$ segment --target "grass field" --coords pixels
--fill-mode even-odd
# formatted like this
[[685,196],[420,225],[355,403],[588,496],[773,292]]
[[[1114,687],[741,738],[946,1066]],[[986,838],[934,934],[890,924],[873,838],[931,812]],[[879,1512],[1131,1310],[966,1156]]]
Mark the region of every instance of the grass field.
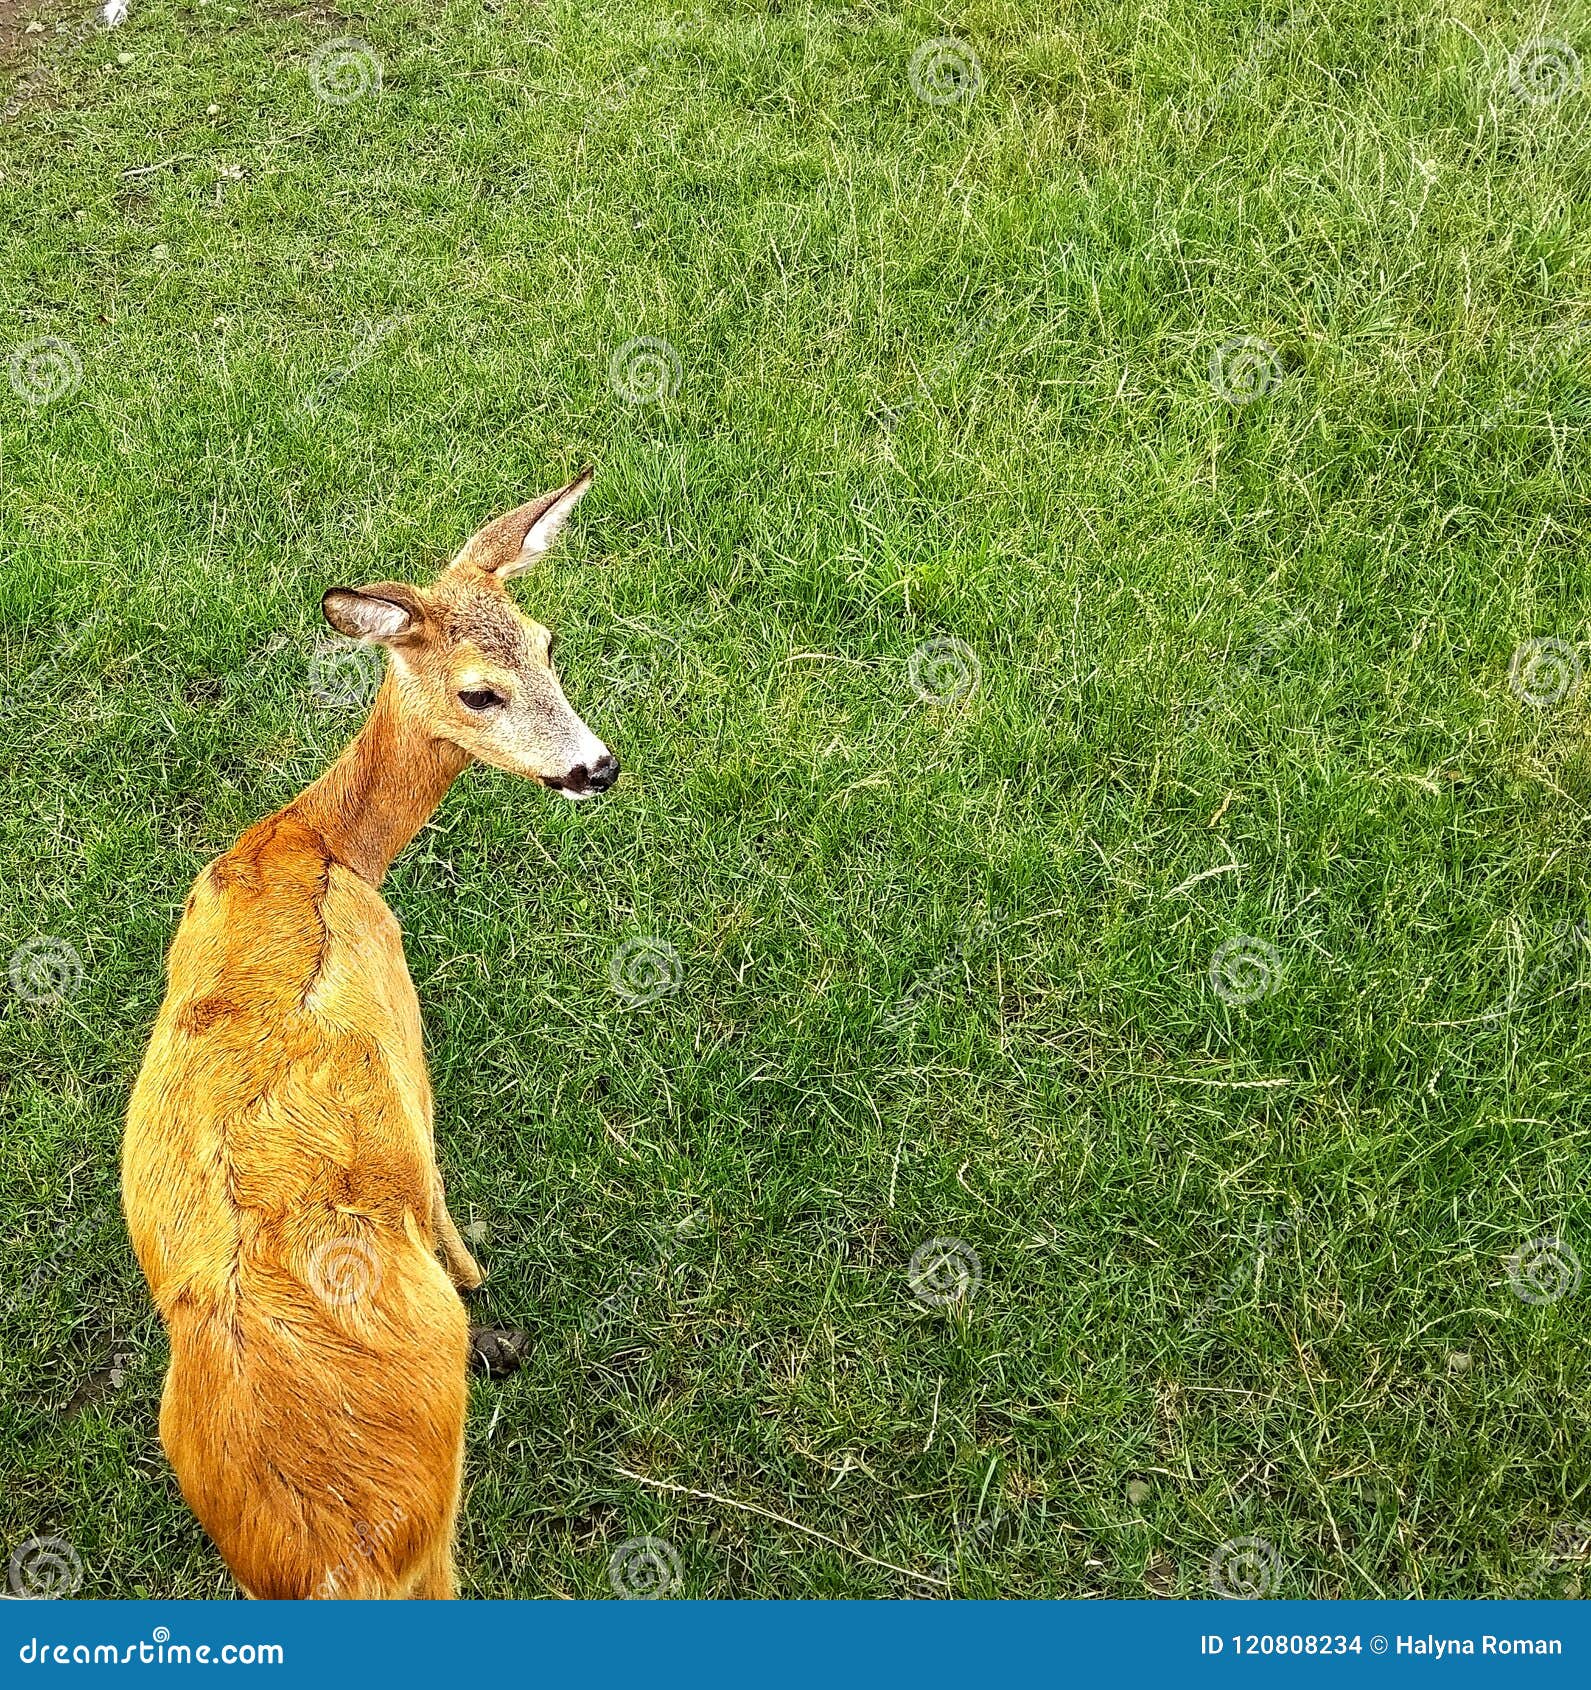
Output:
[[185,889],[202,864],[313,777],[357,727],[366,674],[319,622],[324,587],[429,572],[483,519],[595,464],[564,555],[516,591],[557,633],[568,695],[626,764],[614,794],[578,809],[488,770],[470,770],[387,882],[425,1012],[451,1205],[490,1274],[476,1316],[534,1334],[524,1372],[475,1387],[461,1556],[467,1594],[765,1596],[1559,1595],[1577,1592],[1591,1546],[1590,1257],[1591,672],[1591,217],[1591,8],[1184,0],[828,6],[730,0],[663,13],[636,0],[299,8],[138,0],[115,31],[41,5],[13,19],[0,85],[0,654],[0,1282],[0,1553],[63,1537],[91,1595],[225,1596],[233,1586],[178,1494],[154,1431],[165,1349],[117,1212],[118,1137]]

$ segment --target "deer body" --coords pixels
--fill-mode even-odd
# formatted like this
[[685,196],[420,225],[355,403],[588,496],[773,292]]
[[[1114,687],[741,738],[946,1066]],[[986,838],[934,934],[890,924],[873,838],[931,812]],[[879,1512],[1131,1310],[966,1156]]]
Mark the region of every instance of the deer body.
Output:
[[[545,632],[510,608],[500,585],[584,492],[583,480],[482,530],[429,595],[395,585],[327,596],[327,615],[348,631],[389,644],[394,659],[366,726],[334,767],[290,804],[251,829],[197,878],[168,958],[168,989],[130,1105],[123,1155],[123,1197],[130,1235],[171,1341],[159,1430],[187,1500],[245,1591],[256,1597],[446,1597],[454,1594],[453,1543],[462,1474],[470,1324],[458,1292],[482,1281],[443,1200],[418,1004],[396,922],[377,889],[387,869],[472,757],[486,757],[578,794],[611,784],[617,765],[568,707],[545,659]],[[532,732],[513,718],[516,702],[541,724]]]

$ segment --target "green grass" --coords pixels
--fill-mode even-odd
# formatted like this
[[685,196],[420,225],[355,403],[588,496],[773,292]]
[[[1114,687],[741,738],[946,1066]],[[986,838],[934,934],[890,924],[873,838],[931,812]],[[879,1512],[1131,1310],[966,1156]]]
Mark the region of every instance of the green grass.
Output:
[[[1204,1595],[1217,1546],[1250,1535],[1275,1547],[1280,1595],[1445,1597],[1576,1590],[1585,1542],[1591,1283],[1546,1304],[1515,1295],[1508,1258],[1545,1234],[1590,1265],[1591,688],[1509,684],[1522,641],[1561,639],[1591,673],[1588,557],[1591,87],[1539,105],[1509,91],[1507,55],[1539,33],[1591,50],[1591,9],[1410,5],[1235,2],[701,5],[665,17],[636,0],[323,9],[137,0],[114,34],[36,41],[0,82],[34,79],[0,146],[0,350],[58,335],[81,357],[81,385],[39,406],[0,383],[0,956],[49,935],[81,958],[82,982],[55,1004],[0,994],[0,1280],[25,1287],[0,1308],[0,1548],[61,1534],[83,1557],[85,1595],[216,1596],[232,1589],[161,1457],[154,1427],[166,1351],[116,1211],[119,1123],[162,990],[162,954],[195,871],[318,772],[359,721],[311,690],[326,585],[428,573],[479,521],[594,462],[599,474],[561,559],[518,593],[557,632],[568,694],[626,763],[614,795],[578,810],[493,772],[470,771],[388,881],[425,1013],[451,1204],[490,1273],[479,1316],[535,1334],[529,1367],[473,1402],[461,1564],[472,1595],[604,1595],[622,1541],[665,1538],[690,1596]],[[381,91],[340,107],[316,100],[308,59],[330,37],[356,36],[384,63]],[[982,88],[958,104],[917,99],[907,68],[922,41],[953,34],[976,51]],[[970,1245],[982,1285],[946,1310],[914,1297],[907,1264],[932,1237]],[[613,990],[609,960],[643,934],[678,951],[680,989],[637,1008]],[[678,391],[632,404],[609,381],[615,351],[643,335],[675,349]],[[1243,335],[1264,340],[1269,391],[1234,404],[1211,385],[1211,354]],[[911,653],[960,640],[982,670],[970,696],[919,697]],[[1229,1003],[1209,975],[1219,945],[1261,940],[1266,993]]]

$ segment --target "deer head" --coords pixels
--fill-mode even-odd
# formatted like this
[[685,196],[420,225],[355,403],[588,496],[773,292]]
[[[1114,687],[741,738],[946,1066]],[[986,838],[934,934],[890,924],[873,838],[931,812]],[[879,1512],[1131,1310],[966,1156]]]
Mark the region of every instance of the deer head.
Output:
[[569,705],[551,661],[553,635],[514,607],[505,584],[548,552],[592,478],[589,470],[568,485],[501,516],[475,534],[428,589],[391,581],[327,591],[321,605],[329,624],[348,637],[388,649],[401,708],[431,734],[479,760],[540,782],[572,799],[590,798],[614,785],[620,763]]

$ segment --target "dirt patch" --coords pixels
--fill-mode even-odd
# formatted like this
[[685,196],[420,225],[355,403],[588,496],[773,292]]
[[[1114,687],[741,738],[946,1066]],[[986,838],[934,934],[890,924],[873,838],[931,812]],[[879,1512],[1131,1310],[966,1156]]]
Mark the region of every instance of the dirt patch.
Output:
[[0,79],[10,83],[12,72],[17,73],[14,87],[0,93],[0,127],[8,123],[43,94],[49,85],[52,62],[82,43],[99,26],[100,6],[84,11],[80,0],[66,5],[57,0],[0,0]]
[[[0,64],[8,64],[32,43],[43,39],[49,31],[49,20],[41,16],[42,8],[38,0],[0,0]],[[27,34],[28,23],[37,21],[46,23],[46,30]]]

